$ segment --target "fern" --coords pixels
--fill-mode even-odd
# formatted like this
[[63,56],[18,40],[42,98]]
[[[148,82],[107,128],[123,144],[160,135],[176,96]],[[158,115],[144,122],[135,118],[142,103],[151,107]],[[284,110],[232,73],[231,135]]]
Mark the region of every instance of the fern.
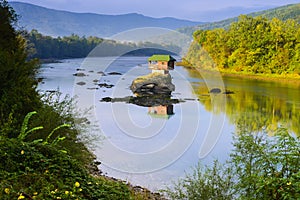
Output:
[[[31,117],[38,112],[34,111],[29,113],[25,116],[20,132],[20,133],[17,138],[22,141],[26,138],[26,136],[33,132],[44,128],[41,126],[35,127],[29,130],[28,129],[28,124]],[[56,131],[62,128],[67,127],[71,127],[71,125],[69,124],[63,124],[59,126],[58,126],[52,130],[45,140],[45,141],[42,139],[38,139],[31,142],[34,143],[40,143],[40,142],[44,145],[45,145],[49,144],[49,140],[54,133]],[[59,136],[55,138],[51,144],[51,145],[55,145],[59,142],[64,140],[67,137],[61,137]]]
[[20,132],[20,133],[17,138],[18,138],[18,139],[23,141],[29,133],[30,133],[37,130],[43,129],[43,126],[41,126],[35,127],[27,131],[28,127],[28,125],[29,121],[32,116],[33,115],[37,113],[36,111],[32,111],[34,112],[29,112],[25,117],[23,122],[22,125]]
[[[68,124],[63,124],[53,129],[49,135],[48,135],[46,139],[43,143],[44,145],[47,144],[48,144],[49,139],[50,139],[54,132],[62,128],[66,127],[70,127],[72,125]],[[54,145],[58,143],[58,142],[63,140],[66,138],[64,137],[59,137],[59,136],[51,143]]]

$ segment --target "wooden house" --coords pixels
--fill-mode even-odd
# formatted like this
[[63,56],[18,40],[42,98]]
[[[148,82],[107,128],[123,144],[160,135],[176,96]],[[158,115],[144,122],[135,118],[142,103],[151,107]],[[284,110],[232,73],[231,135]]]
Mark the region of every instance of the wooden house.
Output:
[[152,71],[152,73],[158,73],[156,72],[163,74],[168,74],[169,72],[169,70],[173,70],[174,69],[175,61],[177,60],[170,55],[152,55],[152,56],[148,58],[148,61],[149,69],[153,70]]

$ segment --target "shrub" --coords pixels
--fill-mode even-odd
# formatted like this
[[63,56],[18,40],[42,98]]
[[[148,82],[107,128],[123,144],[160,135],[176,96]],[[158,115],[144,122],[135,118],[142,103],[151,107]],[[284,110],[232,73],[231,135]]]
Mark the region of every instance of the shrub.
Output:
[[279,127],[273,136],[268,136],[266,132],[258,133],[254,133],[248,132],[242,129],[239,134],[234,136],[234,148],[227,162],[223,166],[216,161],[212,167],[198,165],[193,174],[189,175],[175,183],[174,188],[167,188],[164,192],[172,199],[244,199],[242,200],[259,199],[277,200],[280,199],[300,199],[300,138],[288,133],[287,129]]

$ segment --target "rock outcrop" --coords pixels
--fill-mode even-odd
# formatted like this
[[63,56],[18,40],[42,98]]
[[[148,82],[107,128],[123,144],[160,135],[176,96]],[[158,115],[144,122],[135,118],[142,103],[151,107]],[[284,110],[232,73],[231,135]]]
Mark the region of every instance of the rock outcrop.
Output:
[[136,78],[132,83],[130,87],[133,93],[136,93],[140,95],[146,94],[144,95],[155,94],[171,94],[171,92],[175,90],[175,86],[172,83],[172,79],[170,75],[171,74],[152,73],[147,75]]

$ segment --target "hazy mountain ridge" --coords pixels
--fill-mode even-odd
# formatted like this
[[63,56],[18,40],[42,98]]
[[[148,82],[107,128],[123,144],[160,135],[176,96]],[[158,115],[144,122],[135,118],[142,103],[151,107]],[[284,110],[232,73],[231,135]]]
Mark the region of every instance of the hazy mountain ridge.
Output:
[[56,10],[34,5],[32,4],[17,2],[10,2],[11,5],[20,17],[19,22],[19,26],[27,30],[36,29],[42,34],[54,36],[64,36],[74,34],[81,36],[91,36],[106,37],[130,29],[146,27],[159,27],[171,29],[177,29],[182,27],[199,25],[202,22],[196,22],[167,17],[163,18],[154,18],[135,13],[119,15],[106,15],[90,13],[78,13]]
[[[289,19],[293,19],[300,23],[300,3],[298,4],[291,4],[284,6],[279,7],[270,9],[264,11],[254,12],[247,15],[250,16],[254,16],[252,17],[260,16],[264,17],[268,19],[277,18],[284,21]],[[195,31],[201,29],[206,29],[223,28],[227,28],[233,22],[238,21],[238,17],[233,17],[235,18],[231,18],[224,20],[220,21],[211,23],[207,23],[195,26],[189,27],[185,27],[180,29],[179,28],[180,32],[190,35]]]

